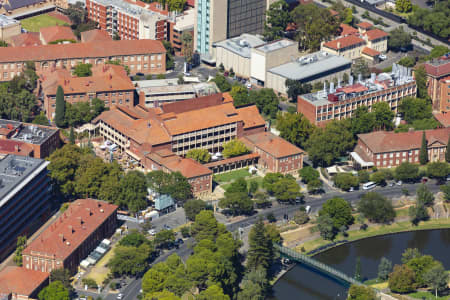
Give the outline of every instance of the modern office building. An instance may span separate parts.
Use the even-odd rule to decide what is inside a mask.
[[[22,156],[27,156],[37,158],[46,158],[61,145],[59,129],[55,127],[45,126],[20,122],[11,120],[0,119],[0,155],[12,154]]]
[[[201,55],[203,60],[212,62],[214,61],[213,44],[220,41],[238,36],[244,33],[260,34],[263,33],[265,17],[265,13],[267,6],[267,0],[196,0],[195,6],[196,14],[196,21],[194,31],[194,49],[198,51]]]
[[[395,132],[377,131],[358,135],[358,141],[354,150],[351,154],[352,161],[357,168],[365,168],[375,166],[378,168],[394,167],[399,165],[404,162],[419,163],[419,155],[422,142],[423,131]],[[424,131],[426,136],[428,156],[429,162],[445,161],[445,155],[447,144],[450,134],[450,128],[442,128],[440,129],[428,130]]]
[[[17,237],[23,235],[27,236],[33,233],[47,218],[50,206],[51,187],[47,169],[49,162],[41,159],[12,155],[5,155],[0,160],[0,262],[4,259],[15,249]]]
[[[297,111],[301,113],[308,118],[311,123],[320,126],[324,126],[328,121],[350,118],[357,108],[361,106],[367,106],[370,112],[373,104],[380,102],[384,102],[388,103],[392,111],[396,112],[401,100],[405,97],[415,97],[417,92],[415,80],[412,77],[407,75],[407,70],[399,77],[399,73],[391,74],[382,73],[377,76],[373,73],[370,79],[363,81],[361,79],[354,83],[352,76],[348,85],[340,86],[339,82],[335,89],[334,83],[330,83],[330,87],[318,92],[298,96]]]
[[[53,269],[63,268],[68,269],[73,275],[77,270],[80,262],[90,254],[98,245],[103,239],[108,238],[114,233],[117,226],[117,206],[102,201],[91,199],[78,199],[70,204],[66,211],[23,250],[23,268],[31,270],[50,273]]]
[[[424,67],[427,74],[427,83],[428,93],[432,100],[434,110],[444,112],[450,112],[450,53],[441,57],[425,63]]]

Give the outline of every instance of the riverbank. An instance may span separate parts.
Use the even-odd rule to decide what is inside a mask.
[[[421,230],[444,229],[450,228],[450,218],[443,218],[439,219],[433,219],[421,222],[415,227],[409,220],[398,222],[388,225],[380,225],[378,224],[369,226],[366,230],[359,230],[361,229],[347,231],[348,236],[344,236],[340,233],[336,238],[336,240],[346,240],[350,242],[373,237],[404,232]],[[294,249],[299,252],[306,253],[326,245],[331,242],[320,237],[317,238],[298,245]],[[331,248],[327,248],[322,251],[324,251]],[[319,251],[314,254],[320,253]]]

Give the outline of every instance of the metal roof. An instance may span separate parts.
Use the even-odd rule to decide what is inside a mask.
[[[253,48],[264,45],[265,43],[260,37],[256,35],[247,34],[243,34],[237,37],[221,41],[214,44],[215,47],[221,47],[236,54],[246,58],[250,58],[251,54],[251,48]]]
[[[7,16],[2,14],[1,16],[0,14],[0,27],[3,27],[15,24],[20,24],[20,22],[11,17]]]

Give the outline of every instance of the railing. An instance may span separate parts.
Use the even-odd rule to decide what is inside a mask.
[[[362,283],[338,270],[335,269],[308,256],[297,252],[289,248],[281,246],[278,244],[274,244],[274,248],[280,253],[280,255],[301,263],[303,263],[311,267],[329,275],[337,279],[345,282],[351,284],[361,285]]]

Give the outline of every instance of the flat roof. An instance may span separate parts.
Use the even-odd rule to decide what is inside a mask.
[[[2,130],[9,130],[13,128],[16,132],[11,136],[10,140],[20,141],[32,144],[40,145],[44,142],[58,130],[51,127],[32,125],[34,124],[28,124],[10,120],[0,119],[0,134]]]
[[[2,14],[1,16],[0,14],[0,27],[2,27],[16,24],[20,24],[20,22],[13,18]]]
[[[348,65],[350,69],[352,61],[344,57],[340,56],[333,55],[326,52],[321,52],[319,51],[299,58],[295,61],[290,62],[273,68],[268,71],[269,72],[289,79],[298,80],[302,80],[316,75],[325,72],[329,72],[330,70]]]
[[[286,39],[283,39],[275,41],[259,46],[254,48],[265,53],[274,51],[291,46],[295,44],[296,44],[296,42]]]
[[[259,46],[266,44],[259,36],[250,34],[241,34],[243,35],[229,39],[218,42],[214,44],[217,47],[221,47],[238,55],[242,56],[246,58],[250,58],[251,52],[251,48],[255,48]]]
[[[163,14],[154,11],[149,9],[150,7],[148,4],[145,8],[138,5],[134,4],[121,0],[95,0],[95,2],[97,2],[107,7],[109,6],[113,6],[117,9],[119,9],[123,12],[127,14],[132,16],[151,15],[158,15],[163,18],[165,19],[168,17]]]
[[[185,11],[182,15],[177,16],[175,19],[175,23],[174,28],[179,31],[183,31],[187,30],[192,29],[194,28],[195,20],[195,9],[190,9]]]
[[[4,205],[9,199],[38,174],[50,163],[44,160],[30,157],[13,155],[7,155],[0,159],[0,207]]]

